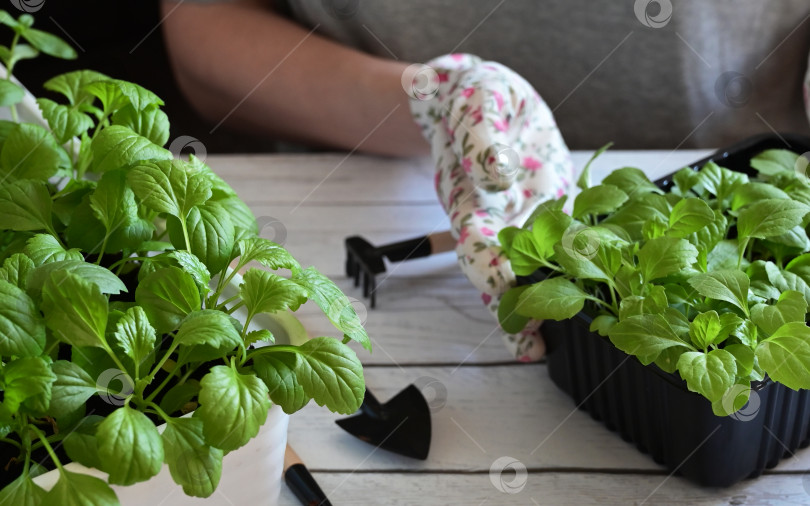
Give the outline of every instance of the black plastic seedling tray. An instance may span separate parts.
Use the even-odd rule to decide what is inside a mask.
[[[731,417],[714,416],[709,402],[701,396],[688,391],[686,384],[677,374],[669,374],[653,365],[643,367],[638,360],[614,347],[609,340],[589,331],[590,317],[585,310],[569,321],[545,321],[541,330],[546,341],[548,371],[553,382],[572,397],[577,407],[584,410],[659,463],[692,481],[706,486],[723,487],[760,475],[765,469],[775,467],[781,459],[810,444],[810,390],[793,391],[768,379],[753,384],[749,403]],[[748,160],[765,149],[790,149],[800,154],[810,152],[810,138],[793,135],[764,135],[751,138],[690,165],[695,170],[711,160],[731,170],[753,174]],[[539,281],[546,276],[541,272],[518,281],[522,283]],[[655,182],[663,189],[670,187],[671,175]]]

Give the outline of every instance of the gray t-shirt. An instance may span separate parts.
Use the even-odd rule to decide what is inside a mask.
[[[370,53],[409,62],[423,62],[448,52],[467,52],[508,65],[532,83],[551,108],[571,149],[594,148],[613,140],[617,148],[658,149],[720,147],[757,133],[776,131],[810,134],[801,93],[810,50],[810,0],[670,0],[631,0],[596,2],[589,0],[365,0],[290,0],[287,7],[295,20],[325,36]]]

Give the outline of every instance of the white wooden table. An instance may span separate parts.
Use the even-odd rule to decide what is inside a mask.
[[[703,489],[673,475],[581,411],[551,383],[544,364],[519,364],[510,359],[498,336],[489,337],[496,326],[472,287],[461,274],[451,253],[389,266],[387,276],[378,289],[377,309],[366,311],[361,292],[345,277],[343,239],[359,233],[378,245],[448,228],[448,221],[434,197],[432,165],[428,159],[400,160],[344,154],[310,155],[210,156],[206,162],[234,187],[265,226],[262,235],[282,242],[305,266],[314,265],[335,280],[356,303],[374,344],[373,355],[359,349],[368,385],[383,402],[412,382],[433,383],[424,392],[432,406],[433,440],[428,460],[416,461],[379,450],[348,435],[332,422],[338,417],[312,403],[290,419],[289,440],[334,504],[394,505],[597,504],[810,504],[810,450],[799,452],[759,478],[724,490]],[[703,151],[671,152],[608,152],[594,165],[594,180],[621,166],[638,166],[654,178],[706,155]],[[507,494],[494,487],[490,467],[502,456],[518,460],[528,471],[520,493]],[[305,307],[304,323],[312,335],[334,335],[327,320]],[[280,503],[284,505],[299,504],[285,486]],[[574,153],[575,164],[580,169],[591,153]],[[503,479],[510,482],[516,475],[505,472]]]

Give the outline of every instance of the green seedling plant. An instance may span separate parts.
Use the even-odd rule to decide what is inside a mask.
[[[245,445],[263,426],[272,403],[293,414],[311,400],[333,411],[348,414],[359,409],[365,390],[362,368],[350,340],[370,351],[370,340],[348,298],[329,279],[313,268],[303,268],[284,247],[259,236],[255,217],[230,186],[194,155],[182,161],[163,148],[170,131],[160,98],[140,86],[87,70],[58,75],[43,85],[55,96],[37,101],[49,128],[13,121],[0,121],[0,383],[0,444],[8,457],[0,504],[51,505],[111,505],[119,502],[109,484],[128,485],[151,479],[166,462],[175,482],[189,495],[207,497],[215,491],[221,475],[223,455]],[[65,57],[74,55],[65,42],[31,28],[32,20],[27,14],[15,20],[0,10],[0,21],[15,31],[11,48],[0,48],[0,58],[8,67],[38,51]],[[308,300],[319,306],[341,335],[309,339],[293,313]],[[275,344],[270,330],[250,325],[260,314],[269,318],[293,338]],[[0,104],[13,107],[23,98],[14,83],[0,86]],[[31,480],[49,466],[60,476],[48,493]],[[107,481],[64,468],[68,460],[106,472]],[[245,272],[236,290],[237,272]]]
[[[810,294],[810,240],[806,231],[810,217],[810,180],[794,168],[805,162],[795,152],[768,149],[750,160],[757,177],[752,178],[710,162],[698,170],[684,168],[675,174],[670,192],[659,189],[638,168],[627,167],[615,170],[598,186],[589,186],[589,163],[577,183],[580,189],[570,215],[562,211],[567,197],[542,203],[523,227],[507,227],[498,236],[517,276],[539,275],[542,280],[507,291],[498,312],[503,329],[518,333],[530,319],[568,320],[584,310],[592,319],[590,328],[645,365],[652,364],[671,374],[677,371],[690,390],[708,398],[716,415],[725,416],[743,408],[750,394],[751,382],[765,380],[765,376],[794,390],[810,388],[810,329],[805,322]]]

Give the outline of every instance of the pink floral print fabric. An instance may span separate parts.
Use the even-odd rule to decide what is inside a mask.
[[[470,280],[482,293],[482,301],[497,318],[497,309],[502,294],[515,283],[515,277],[498,241],[498,232],[507,225],[521,226],[539,202],[567,193],[573,171],[570,154],[549,108],[529,83],[508,67],[467,54],[450,54],[426,63],[435,73],[435,94],[416,94],[411,101],[411,112],[431,146],[436,169],[435,184],[438,198],[450,218],[452,232],[457,241],[456,251],[461,268]],[[499,329],[509,350],[519,361],[535,361],[543,356],[545,348],[538,330],[539,322],[534,322],[518,335],[510,335]]]

